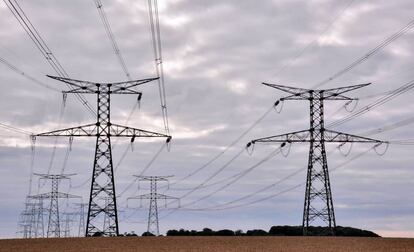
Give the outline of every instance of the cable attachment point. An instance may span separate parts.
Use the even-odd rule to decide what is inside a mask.
[[[377,155],[381,156],[385,155],[388,150],[389,146],[389,142],[381,142],[375,145],[374,146],[373,148]],[[377,147],[381,146],[382,145],[384,144],[386,145],[384,150],[381,154],[381,152],[378,152]]]
[[[73,137],[74,136],[70,136],[69,139],[69,151],[72,151]]]
[[[347,112],[351,113],[355,110],[359,103],[359,99],[357,98],[352,100],[351,100],[345,103],[344,107]],[[352,107],[350,109],[349,107],[350,103],[351,105],[353,101],[355,101]]]
[[[139,93],[137,98],[138,108],[139,110],[141,107],[141,105],[142,93]]]
[[[280,147],[280,151],[282,155],[286,158],[290,153],[292,143],[289,141],[285,142],[283,142]],[[288,149],[286,153],[285,154],[283,150],[287,143],[288,145]]]
[[[170,135],[166,140],[166,145],[168,153],[169,152],[171,148],[171,143],[170,143],[172,139],[172,138]]]
[[[35,150],[36,136],[34,135],[30,135],[31,149],[33,153]]]
[[[346,143],[344,142],[345,143],[341,143],[340,146],[339,144],[337,148],[342,155],[346,157],[350,155],[348,154],[350,154],[353,147],[353,142],[351,142],[349,149],[345,152],[342,151],[342,147],[345,146]]]
[[[284,101],[283,99],[280,99],[276,101],[274,105],[274,108],[277,113],[281,113],[282,109],[283,109]],[[277,108],[279,105],[279,109]]]
[[[246,152],[251,156],[253,154],[254,148],[254,144],[256,144],[252,141],[253,142],[249,142],[246,146],[245,149],[246,147]]]
[[[131,139],[130,143],[131,145],[131,150],[133,153],[134,149],[134,145],[135,137],[137,136],[133,136]]]
[[[62,92],[63,97],[61,98],[63,99],[62,102],[64,108],[66,106],[67,96],[67,92],[63,91],[65,92]]]

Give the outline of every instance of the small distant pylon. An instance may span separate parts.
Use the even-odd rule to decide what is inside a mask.
[[[79,214],[79,224],[78,233],[78,237],[84,237],[85,235],[85,215],[86,217],[85,207],[89,206],[88,205],[87,203],[74,203],[76,204],[74,205],[79,207],[78,216]]]
[[[165,200],[165,207],[167,207],[167,200],[177,200],[179,203],[179,198],[166,195],[157,193],[157,182],[161,181],[168,183],[168,178],[173,176],[134,176],[138,178],[138,183],[141,181],[150,181],[150,193],[127,198],[127,200],[134,199],[140,199],[140,206],[142,206],[142,200],[147,198],[150,202],[147,227],[147,232],[157,236],[159,235],[159,226],[158,209],[158,205],[157,200],[161,199]]]
[[[43,214],[44,213],[43,204],[42,200],[34,201],[33,199],[27,198],[25,204],[25,209],[20,215],[19,226],[24,229],[19,232],[23,234],[23,238],[35,238],[44,237],[44,233]]]
[[[76,212],[65,212],[61,214],[64,216],[65,216],[64,223],[65,223],[65,227],[63,231],[63,237],[71,237],[71,224],[75,222],[73,218],[79,214]]]
[[[73,198],[82,198],[78,196],[65,193],[59,192],[59,181],[64,179],[68,179],[75,174],[58,174],[60,175],[52,174],[35,174],[34,175],[40,176],[40,180],[44,179],[51,180],[51,191],[47,193],[44,193],[36,195],[29,196],[28,198],[41,200],[46,199],[50,199],[50,203],[48,215],[48,224],[47,237],[61,237],[59,209],[59,198],[67,198],[65,199]]]

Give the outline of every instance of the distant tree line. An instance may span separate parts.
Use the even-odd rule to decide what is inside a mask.
[[[205,228],[201,231],[180,229],[178,230],[170,230],[167,232],[167,236],[303,236],[302,226],[272,226],[269,231],[258,229],[248,230],[244,232],[240,230],[233,231],[233,230],[226,229],[215,231],[209,228]],[[337,226],[336,231],[336,236],[366,237],[380,237],[379,235],[371,231],[364,230],[350,227]],[[329,235],[330,231],[327,227],[308,227],[308,234],[311,236],[324,236]]]

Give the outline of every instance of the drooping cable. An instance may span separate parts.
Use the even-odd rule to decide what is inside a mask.
[[[61,77],[69,77],[66,71],[62,66],[50,49],[45,42],[38,31],[34,26],[28,17],[18,3],[17,0],[2,0],[6,5],[20,24],[26,33],[41,53],[48,63],[56,73]],[[79,94],[75,94],[77,98],[81,103],[91,114],[94,118],[96,116],[96,112],[83,95]],[[69,85],[67,85],[70,90],[74,89]]]
[[[24,72],[9,62],[5,59],[0,57],[0,62],[16,73],[23,76],[24,77],[31,81],[30,83],[32,83],[36,84],[53,91],[59,92],[61,91],[53,87],[38,80]]]
[[[315,46],[322,36],[328,32],[341,17],[351,6],[354,2],[354,0],[350,0],[338,13],[328,24],[322,32],[316,36],[316,38],[307,44],[299,51],[285,64],[276,72],[275,77],[279,76],[281,73],[293,65],[306,51],[314,46]]]
[[[317,88],[322,86],[333,80],[350,71],[354,68],[367,60],[378,53],[379,51],[393,42],[399,38],[404,35],[414,27],[414,20],[411,20],[409,23],[395,33],[388,37],[375,47],[366,53],[366,54],[359,58],[343,69],[337,72],[326,79],[314,85],[313,88]]]
[[[168,119],[168,115],[166,97],[165,82],[163,66],[163,59],[162,48],[160,27],[158,7],[158,0],[148,0],[148,10],[150,26],[151,39],[152,43],[155,62],[155,68],[157,77],[159,77],[158,81],[159,93],[161,105],[162,114],[164,125],[165,131],[167,135],[170,135],[170,131]]]
[[[384,96],[369,104],[348,115],[343,118],[333,122],[327,125],[327,128],[337,127],[338,126],[354,119],[388,102],[405,93],[414,88],[414,80],[411,80],[396,89],[389,94]]]
[[[124,59],[117,43],[109,22],[107,17],[102,3],[101,0],[94,0],[94,2],[97,8],[100,17],[105,29],[107,35],[110,41],[115,54],[116,55],[121,66],[123,71],[128,79],[128,80],[132,80],[129,72]]]
[[[266,116],[272,111],[274,106],[272,106],[261,116],[252,124],[239,136],[228,145],[220,152],[207,161],[207,162],[187,175],[171,183],[170,186],[172,186],[197,174],[203,170],[222,156],[226,152],[230,149],[235,145],[244,137],[255,127],[262,121],[263,121]],[[163,188],[162,186],[159,188]]]
[[[195,204],[212,196],[219,192],[223,191],[226,188],[232,185],[251,172],[258,167],[272,158],[283,151],[281,146],[273,151],[263,159],[253,165],[247,169],[243,171],[240,175],[229,181],[225,184],[217,189],[202,197],[192,201],[186,204],[182,205],[182,207],[187,207]]]

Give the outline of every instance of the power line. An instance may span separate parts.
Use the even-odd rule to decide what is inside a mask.
[[[3,0],[9,9],[20,24],[26,33],[44,57],[48,63],[53,69],[60,77],[69,77],[66,71],[57,59],[45,42],[38,31],[34,26],[28,17],[20,6],[16,0]],[[86,99],[80,94],[76,94],[77,99],[81,102],[81,104],[89,110],[94,117],[96,116],[96,112]],[[71,87],[68,85],[70,89]]]
[[[30,82],[41,86],[54,91],[59,92],[61,91],[53,87],[38,80],[24,72],[9,62],[5,59],[0,57],[0,62],[16,73],[21,75],[31,81],[33,82]]]
[[[29,136],[33,134],[32,132],[19,128],[17,128],[17,127],[2,123],[0,123],[0,127],[8,130],[11,131],[21,134],[23,134]]]
[[[193,205],[199,202],[208,198],[230,186],[235,183],[261,165],[281,152],[282,146],[273,151],[263,159],[251,166],[247,169],[243,171],[240,175],[235,177],[227,183],[215,190],[204,196],[184,205],[183,206],[183,207],[187,207],[191,205]]]
[[[346,11],[354,2],[354,0],[350,0],[340,11],[328,24],[325,28],[315,39],[308,43],[308,44],[295,54],[293,58],[292,58],[278,70],[275,76],[277,76],[285,70],[290,67],[295,63],[297,59],[303,55],[308,49],[314,46],[325,33],[327,33],[340,18]]]
[[[366,53],[366,54],[359,58],[343,69],[337,72],[328,78],[320,82],[313,86],[313,88],[317,88],[324,85],[333,80],[348,72],[357,66],[376,54],[382,49],[390,44],[399,38],[404,35],[414,27],[414,20],[411,20],[408,24],[395,33],[388,37],[375,47]]]
[[[163,119],[165,131],[167,135],[170,135],[170,131],[169,127],[167,106],[166,99],[165,80],[164,76],[163,63],[162,47],[159,17],[158,6],[158,0],[148,0],[148,10],[150,26],[151,38],[152,43],[155,62],[155,68],[158,79],[159,94],[160,98]]]
[[[394,90],[390,93],[363,107],[343,118],[331,123],[326,126],[329,128],[336,127],[352,120],[388,102],[407,92],[413,88],[414,88],[414,80],[411,80]]]
[[[244,137],[255,127],[262,121],[263,121],[266,116],[273,110],[274,106],[271,106],[268,110],[249,126],[245,131],[228,145],[220,152],[207,161],[207,162],[187,175],[170,184],[170,185],[174,185],[193,176],[197,174],[203,170],[222,156],[226,152],[230,149],[235,145]],[[199,184],[198,188],[203,188]]]
[[[101,0],[94,0],[94,2],[97,8],[100,17],[105,29],[107,35],[111,42],[112,47],[125,74],[128,79],[128,80],[132,80],[129,72],[124,59],[117,43],[114,35],[111,28],[110,24],[108,20],[102,3]]]

